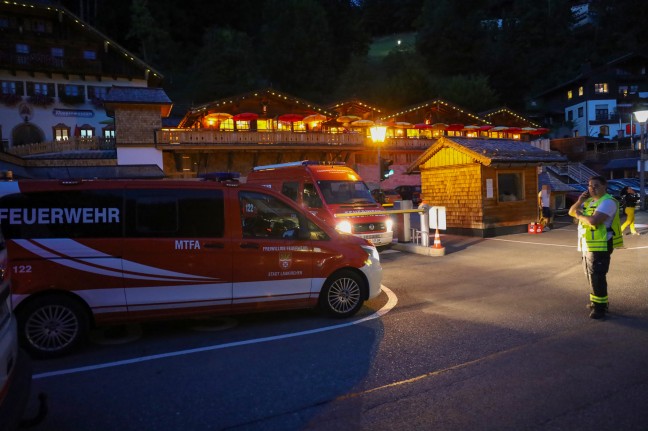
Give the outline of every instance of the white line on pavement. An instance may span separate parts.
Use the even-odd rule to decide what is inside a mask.
[[[399,300],[394,293],[394,292],[384,286],[381,286],[383,291],[388,295],[388,302],[380,309],[368,316],[351,322],[303,331],[273,336],[209,346],[198,348],[147,356],[112,362],[81,367],[69,369],[47,372],[33,375],[32,380],[84,372],[144,362],[172,357],[217,350],[272,341],[325,332],[343,328],[358,324],[381,317],[393,309]]]

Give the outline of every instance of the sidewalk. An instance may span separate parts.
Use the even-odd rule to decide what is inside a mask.
[[[467,244],[485,239],[480,237],[473,237],[445,234],[444,231],[440,231],[440,237],[442,248],[433,248],[435,231],[433,229],[430,233],[430,246],[426,247],[412,243],[414,242],[404,243],[394,242],[391,249],[400,251],[428,256],[442,256],[460,250]],[[569,216],[556,217],[554,229],[538,235],[528,235],[536,241],[547,241],[550,236],[552,241],[557,239],[556,233],[563,230],[562,228],[572,225],[574,219]],[[648,235],[648,211],[637,210],[635,214],[635,224],[637,231],[641,236]],[[576,244],[575,236],[570,233],[565,239],[568,244]],[[526,234],[514,234],[500,236],[495,238],[502,239],[512,236],[518,239],[520,235],[524,236]],[[625,221],[626,216],[622,213],[621,218],[621,223]],[[628,228],[625,233],[629,232]]]

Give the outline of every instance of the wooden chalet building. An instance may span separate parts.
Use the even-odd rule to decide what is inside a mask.
[[[408,168],[410,172],[421,172],[422,200],[432,206],[442,206],[446,208],[447,233],[486,237],[526,231],[528,224],[537,220],[538,208],[537,204],[539,167],[545,164],[565,163],[567,159],[556,152],[545,151],[527,143],[505,139],[488,139],[457,137],[441,137]]]

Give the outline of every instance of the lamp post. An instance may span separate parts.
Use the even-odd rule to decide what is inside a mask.
[[[386,126],[374,126],[370,128],[371,136],[373,143],[377,144],[378,164],[378,189],[381,190],[381,180],[382,182],[381,173],[381,164],[382,166],[381,154],[380,152],[382,143],[384,143],[386,134]]]
[[[648,117],[648,110],[642,110],[640,111],[635,111],[634,114],[637,120],[641,125],[641,145],[639,155],[640,192],[640,208],[642,211],[646,209],[645,196],[645,157],[646,135],[646,129]]]

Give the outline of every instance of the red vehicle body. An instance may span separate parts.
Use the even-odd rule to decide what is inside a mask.
[[[0,221],[6,236],[14,289],[13,299],[21,338],[26,348],[42,356],[54,356],[66,352],[81,340],[91,324],[100,324],[320,306],[328,314],[342,318],[354,314],[366,299],[376,296],[380,291],[381,268],[376,250],[364,240],[339,233],[283,196],[263,188],[234,182],[142,180],[45,181],[0,182]],[[52,318],[58,312],[62,317]]]
[[[257,184],[278,191],[287,196],[330,225],[343,232],[352,234],[365,239],[378,247],[391,245],[393,239],[392,222],[388,215],[382,214],[344,217],[345,213],[379,212],[385,210],[372,196],[370,191],[359,175],[344,163],[303,161],[255,167],[248,175],[247,182]]]

